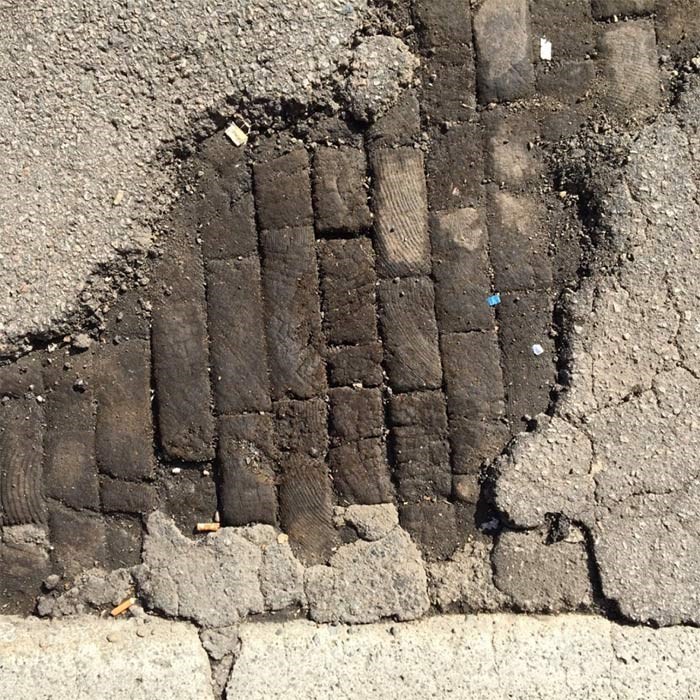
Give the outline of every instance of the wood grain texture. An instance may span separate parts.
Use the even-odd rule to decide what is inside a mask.
[[[380,318],[385,354],[385,362],[391,388],[396,391],[409,391],[442,387],[442,369],[438,343],[438,331],[435,317],[433,284],[429,278],[408,278],[395,281],[381,281],[378,288],[380,304]]]
[[[380,149],[373,152],[371,159],[374,181],[373,194],[377,255],[377,270],[380,277],[389,277],[428,274],[431,269],[427,198],[423,155],[421,151],[406,146],[394,149]]]
[[[263,253],[262,276],[272,396],[274,400],[288,397],[303,399],[322,395],[326,388],[326,375],[322,355],[324,344],[322,335],[314,234],[313,229],[307,227],[261,232],[261,245]]]

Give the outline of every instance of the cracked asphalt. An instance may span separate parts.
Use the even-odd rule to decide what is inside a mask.
[[[676,113],[664,114],[635,139],[620,181],[609,191],[597,193],[603,222],[620,256],[613,272],[595,272],[568,301],[570,316],[570,386],[562,396],[551,421],[545,419],[536,433],[519,437],[516,447],[497,464],[496,501],[514,527],[531,527],[544,522],[545,513],[562,513],[590,530],[604,594],[629,619],[663,625],[700,622],[699,524],[700,329],[697,308],[700,297],[700,253],[697,248],[700,214],[697,185],[700,174],[700,85],[697,79],[683,95]]]

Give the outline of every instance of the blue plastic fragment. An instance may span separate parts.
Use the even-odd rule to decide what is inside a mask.
[[[501,299],[500,294],[497,293],[487,298],[487,302],[490,307],[493,307],[498,305],[501,303]]]

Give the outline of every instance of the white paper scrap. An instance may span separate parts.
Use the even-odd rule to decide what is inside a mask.
[[[543,36],[540,40],[540,56],[541,60],[546,61],[552,61],[552,43]]]

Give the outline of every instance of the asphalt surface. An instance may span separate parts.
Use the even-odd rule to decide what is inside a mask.
[[[604,593],[626,617],[642,622],[672,624],[700,622],[698,558],[698,422],[700,418],[700,331],[696,308],[700,293],[700,256],[697,250],[699,211],[697,198],[700,89],[696,78],[681,98],[678,112],[664,115],[637,136],[615,186],[595,192],[604,226],[617,258],[614,267],[595,271],[567,301],[569,311],[567,368],[571,384],[559,400],[552,422],[546,419],[533,435],[524,435],[501,461],[496,502],[515,527],[533,527],[544,524],[546,513],[559,513],[588,527]]]
[[[176,3],[146,0],[105,3],[82,0],[62,0],[58,2],[4,3],[0,6],[0,75],[0,151],[2,234],[0,238],[0,275],[4,291],[0,305],[0,356],[17,349],[24,334],[43,335],[71,330],[64,320],[78,321],[101,307],[113,284],[91,275],[130,251],[143,252],[152,243],[159,219],[176,194],[177,168],[166,166],[174,148],[229,121],[240,105],[258,105],[249,115],[278,113],[282,104],[295,104],[297,109],[331,105],[352,60],[351,42],[368,18],[367,1],[316,0],[207,2],[192,0]],[[363,74],[373,73],[372,60],[387,70],[386,50],[364,50],[350,94],[359,89],[359,102],[365,105]],[[372,82],[375,94],[382,86]]]

